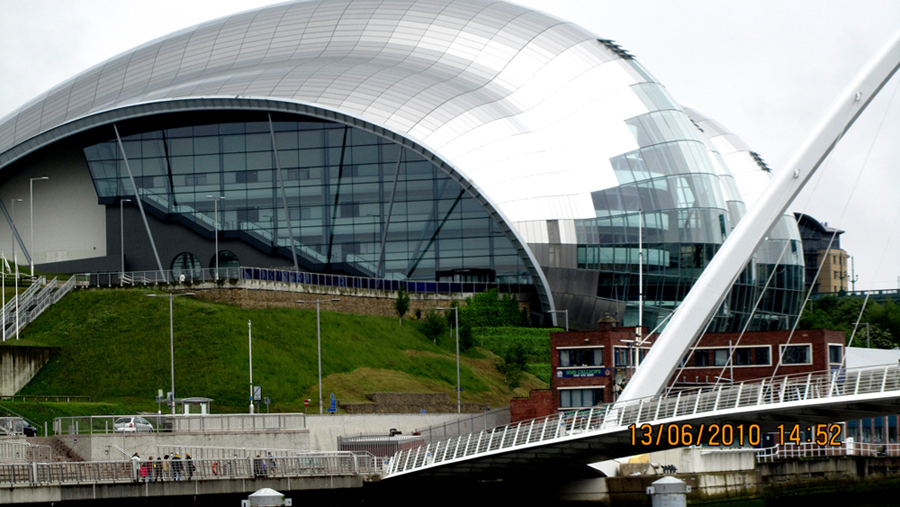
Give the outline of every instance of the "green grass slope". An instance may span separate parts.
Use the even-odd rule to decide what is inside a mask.
[[[49,364],[22,390],[21,394],[91,395],[95,401],[119,403],[137,410],[156,410],[154,399],[157,389],[170,390],[169,311],[167,298],[147,298],[148,289],[79,291],[71,293],[23,330],[20,341],[6,345],[36,345],[61,347]],[[213,398],[215,411],[244,411],[249,399],[248,321],[252,320],[253,380],[273,402],[272,411],[302,411],[304,398],[318,399],[315,309],[246,309],[183,297],[174,299],[175,359],[175,386],[178,397],[203,396]],[[455,358],[446,342],[435,344],[422,335],[413,321],[398,325],[397,319],[321,312],[324,397],[332,392],[345,402],[362,402],[368,392],[383,391],[410,392],[447,392],[453,397],[456,380]],[[527,390],[547,385],[530,375],[519,389],[509,391],[493,368],[494,354],[472,350],[463,357],[461,369],[464,401],[490,403],[495,407],[508,403],[509,397],[527,395]]]

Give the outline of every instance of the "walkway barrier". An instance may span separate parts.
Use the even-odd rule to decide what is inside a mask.
[[[157,445],[157,455],[161,456],[178,454],[183,458],[188,455],[195,459],[225,459],[252,458],[258,455],[264,457],[270,454],[274,457],[279,458],[292,457],[309,451],[297,449],[282,449],[235,447],[195,446],[183,445]]]
[[[893,443],[889,444],[883,444],[863,442],[855,442],[851,440],[845,440],[838,445],[828,445],[824,446],[812,443],[778,445],[761,449],[756,454],[757,462],[762,463],[793,459],[850,456],[873,457],[900,457],[900,444]]]
[[[517,447],[554,441],[588,433],[599,433],[607,430],[620,431],[633,424],[639,426],[644,423],[657,424],[673,418],[699,416],[729,409],[771,406],[790,402],[829,398],[851,397],[864,394],[900,391],[900,365],[894,364],[875,368],[845,369],[797,375],[787,375],[714,387],[670,392],[662,396],[642,399],[618,406],[607,404],[588,409],[563,412],[554,415],[502,426],[428,444],[417,448],[400,451],[391,459],[387,472],[388,476],[448,461],[508,450]]]
[[[125,435],[144,432],[237,432],[279,429],[280,430],[291,430],[304,429],[306,425],[306,415],[302,413],[278,413],[274,414],[183,414],[141,415],[151,425],[132,428],[121,427],[117,430],[115,426],[116,420],[130,415],[67,417],[55,418],[53,424],[53,435],[107,433],[120,433]]]
[[[142,460],[136,463],[130,460],[112,461],[41,463],[22,464],[0,463],[0,486],[48,486],[53,485],[183,481],[245,479],[272,477],[341,476],[381,473],[377,460],[372,455],[362,455],[345,452],[309,452],[297,454],[291,457],[261,457],[209,459],[196,459]]]
[[[24,462],[28,463],[39,462],[48,462],[52,460],[52,450],[50,446],[42,445],[34,445],[27,442],[14,442],[4,441],[0,443],[0,461],[5,462]]]
[[[108,287],[162,285],[182,283],[207,283],[232,284],[242,282],[257,282],[265,284],[307,285],[333,288],[395,292],[401,288],[411,294],[437,294],[478,293],[497,288],[499,293],[520,294],[530,294],[535,290],[532,284],[489,282],[457,282],[401,280],[306,272],[265,268],[241,267],[221,267],[217,281],[215,268],[172,271],[151,271],[92,273],[86,273],[81,276],[89,287]]]

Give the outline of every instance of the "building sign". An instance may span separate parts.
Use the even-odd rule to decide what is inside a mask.
[[[611,375],[611,370],[608,368],[579,368],[575,369],[561,369],[557,370],[557,378],[577,378],[600,377],[607,377]]]

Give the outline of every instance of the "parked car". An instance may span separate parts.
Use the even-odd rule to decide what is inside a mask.
[[[138,416],[127,416],[125,417],[121,417],[115,420],[114,425],[114,432],[153,432],[154,430],[152,424],[142,417]]]
[[[29,424],[25,423],[27,424],[23,427],[23,432],[24,436],[29,437],[33,437],[37,436],[37,429]]]

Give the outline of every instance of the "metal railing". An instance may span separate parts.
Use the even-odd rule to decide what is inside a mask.
[[[219,283],[247,283],[258,282],[258,288],[272,288],[280,284],[395,292],[401,288],[409,294],[439,294],[478,293],[497,288],[499,293],[526,294],[533,291],[533,285],[516,283],[486,282],[455,282],[402,280],[318,273],[269,268],[237,267],[219,267]],[[128,272],[85,273],[79,276],[85,280],[88,287],[113,287],[145,285],[165,285],[177,283],[216,283],[215,268],[203,268],[179,271],[177,275],[171,270],[136,271]]]
[[[296,455],[292,457],[203,459],[140,460],[136,462],[131,460],[18,464],[0,463],[0,486],[34,486],[98,483],[160,482],[179,481],[247,479],[271,477],[299,477],[379,474],[381,470],[377,459],[370,455],[335,452],[310,452]]]
[[[500,451],[542,442],[549,442],[579,434],[622,430],[632,424],[657,423],[671,418],[699,416],[729,409],[749,408],[816,399],[848,397],[872,393],[892,392],[900,390],[900,365],[894,364],[881,367],[849,370],[841,369],[826,372],[788,375],[715,387],[671,392],[665,396],[641,399],[622,405],[607,404],[588,409],[571,411],[508,425],[431,443],[417,448],[400,451],[391,459],[386,475],[409,471],[447,461]]]
[[[72,276],[68,281],[62,284],[55,278],[48,283],[44,277],[38,278],[24,291],[18,295],[18,326],[20,331],[29,323],[35,320],[45,309],[58,301],[75,286],[76,277]],[[16,335],[16,299],[15,297],[6,304],[0,317],[0,327],[2,327],[2,340]]]
[[[299,454],[309,452],[305,450],[292,449],[253,448],[241,447],[190,446],[189,445],[157,445],[157,453],[159,456],[180,454],[181,457],[190,456],[195,459],[227,459],[252,458],[257,456],[266,457],[270,454],[274,457],[279,458],[295,457]]]
[[[152,429],[140,430],[151,432],[234,432],[268,430],[291,430],[304,429],[306,425],[306,415],[301,413],[279,413],[275,414],[184,414],[140,415],[151,424]],[[133,429],[115,429],[115,420],[133,415],[119,415],[64,417],[54,419],[52,430],[54,435],[120,433],[128,435],[136,433]]]
[[[36,445],[25,442],[10,442],[4,441],[0,443],[0,461],[5,462],[18,461],[31,463],[36,462],[48,462],[52,461],[52,450],[50,446],[42,445]]]
[[[448,438],[455,437],[465,434],[471,433],[478,430],[485,430],[510,423],[510,409],[507,407],[498,409],[476,414],[472,414],[467,417],[461,417],[455,421],[430,426],[423,429],[416,429],[415,433],[421,436],[424,441],[429,443]]]
[[[900,457],[900,444],[893,443],[889,444],[884,444],[857,442],[846,440],[837,445],[820,445],[812,443],[778,445],[758,450],[756,456],[757,462],[762,463],[801,458],[834,457],[847,456],[878,457]]]

